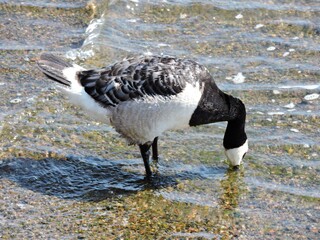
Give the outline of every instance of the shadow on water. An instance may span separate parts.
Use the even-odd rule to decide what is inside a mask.
[[[6,178],[16,183],[21,187],[44,194],[66,199],[77,199],[87,201],[97,201],[116,196],[130,194],[139,191],[149,189],[159,189],[177,185],[179,181],[190,179],[211,179],[216,178],[220,179],[226,172],[228,168],[217,168],[206,166],[194,166],[177,163],[172,166],[160,164],[157,173],[150,179],[146,179],[142,170],[142,163],[140,159],[113,161],[95,158],[86,158],[70,157],[66,159],[45,158],[40,160],[35,160],[27,158],[23,158],[7,159],[0,162],[0,178]]]

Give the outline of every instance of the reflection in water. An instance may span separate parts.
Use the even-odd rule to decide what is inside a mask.
[[[219,204],[222,209],[234,210],[234,209],[238,207],[240,196],[244,193],[245,187],[244,177],[244,173],[243,169],[235,170],[233,170],[229,169],[226,173],[225,177],[224,179],[220,181],[222,192],[222,193],[219,200],[220,200]]]
[[[230,235],[234,237],[238,237],[241,232],[241,226],[239,216],[239,202],[241,197],[245,192],[244,171],[243,169],[233,170],[229,169],[225,174],[225,178],[220,181],[221,189],[221,194],[218,201],[219,207],[218,212],[219,216],[219,223],[221,226],[225,226]]]
[[[195,238],[214,239],[219,239],[224,235],[235,237],[240,235],[242,226],[239,211],[239,203],[241,196],[245,193],[246,185],[244,181],[244,169],[235,170],[229,169],[225,169],[222,171],[213,171],[208,167],[207,173],[210,172],[210,178],[208,174],[204,175],[208,177],[199,179],[193,182],[185,181],[185,187],[178,185],[177,189],[172,191],[163,189],[161,195],[168,199],[179,202],[192,203],[188,209],[189,212],[185,213],[187,219],[191,212],[200,219],[210,217],[214,223],[215,228],[209,228],[199,233],[187,233],[177,232],[172,235],[174,236]]]

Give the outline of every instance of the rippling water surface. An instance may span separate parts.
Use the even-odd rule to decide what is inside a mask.
[[[1,77],[0,82],[1,98],[1,150],[0,167],[2,206],[0,216],[0,235],[13,237],[22,236],[11,232],[19,225],[27,234],[39,231],[41,223],[35,220],[40,216],[48,222],[48,218],[63,222],[67,228],[57,226],[38,235],[44,237],[54,233],[58,238],[87,237],[93,232],[108,236],[131,237],[139,236],[212,238],[269,239],[315,239],[319,236],[320,162],[320,5],[319,1],[264,1],[260,0],[252,1],[150,1],[133,0],[104,2],[42,1],[1,1],[0,43]],[[42,50],[62,55],[87,67],[102,66],[134,54],[161,54],[192,58],[208,68],[221,89],[243,99],[248,111],[247,128],[250,150],[241,169],[235,172],[229,170],[223,153],[222,140],[226,124],[222,123],[167,133],[160,138],[161,160],[153,166],[157,174],[150,182],[144,179],[142,161],[136,148],[125,143],[112,128],[92,121],[84,113],[70,105],[54,87],[40,75],[34,66],[35,60]],[[113,226],[107,230],[96,230],[96,225],[103,226],[102,220]],[[12,214],[22,219],[27,227],[23,227]],[[159,224],[149,223],[144,219],[153,219]],[[88,219],[86,223],[77,221],[80,217]],[[115,204],[115,208],[106,206],[105,202]],[[42,209],[46,214],[40,214],[36,209]],[[148,232],[143,232],[136,224]]]

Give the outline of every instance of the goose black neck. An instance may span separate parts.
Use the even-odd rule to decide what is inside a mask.
[[[205,90],[201,99],[189,122],[189,126],[194,126],[211,123],[224,121],[228,121],[228,123],[224,138],[224,146],[226,149],[230,149],[239,147],[243,145],[247,139],[245,128],[246,110],[244,105],[240,99],[232,97],[232,96],[224,93],[218,89],[215,85],[207,83]]]
[[[224,137],[223,144],[226,149],[230,149],[237,148],[241,146],[246,142],[247,138],[245,131],[246,110],[244,105],[241,100],[240,100],[236,98],[230,97],[230,119],[227,126]]]

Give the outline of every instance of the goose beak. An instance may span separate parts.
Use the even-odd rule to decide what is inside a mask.
[[[236,165],[231,168],[235,171],[238,171],[240,169],[240,165]]]

